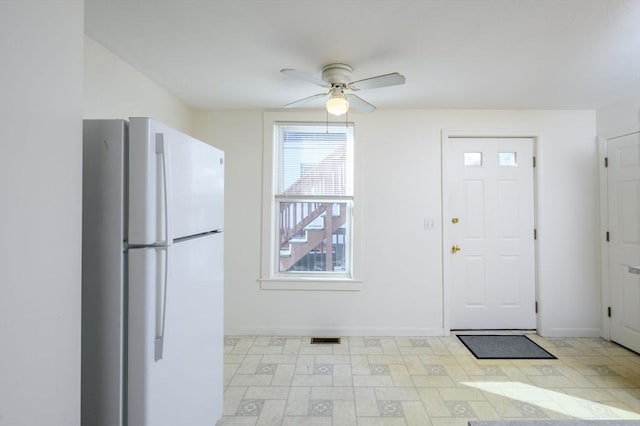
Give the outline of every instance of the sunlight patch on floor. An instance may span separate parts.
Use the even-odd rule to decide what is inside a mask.
[[[463,384],[477,389],[520,401],[569,416],[581,419],[629,419],[640,420],[640,414],[581,398],[576,397],[563,393],[518,382],[509,381],[487,382],[481,381],[477,382],[460,382]]]

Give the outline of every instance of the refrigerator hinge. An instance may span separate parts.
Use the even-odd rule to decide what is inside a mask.
[[[156,133],[155,138],[155,150],[156,154],[159,154],[164,153],[164,141],[163,134],[161,133]]]
[[[163,358],[163,337],[156,337],[154,343],[154,360],[157,361]]]

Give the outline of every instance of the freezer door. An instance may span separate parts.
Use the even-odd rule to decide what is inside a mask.
[[[130,278],[129,287],[128,385],[128,426],[215,425],[222,415],[223,381],[223,313],[222,234],[210,235],[181,241],[169,247],[136,249],[130,250],[129,263]]]
[[[224,153],[220,150],[148,118],[129,118],[129,243],[146,245],[155,244],[169,244],[173,239],[185,237],[223,228],[224,168]]]

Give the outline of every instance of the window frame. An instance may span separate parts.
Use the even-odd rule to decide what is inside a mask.
[[[356,206],[361,202],[358,196],[361,181],[358,177],[359,170],[358,163],[360,145],[357,141],[355,120],[349,120],[348,125],[352,126],[353,136],[353,196],[342,196],[320,197],[320,199],[338,202],[342,199],[351,201],[350,230],[350,272],[345,273],[327,272],[278,272],[279,250],[277,242],[279,233],[279,216],[276,211],[277,204],[284,199],[292,200],[316,198],[308,196],[293,196],[283,197],[278,194],[278,146],[275,137],[275,126],[281,124],[326,126],[328,122],[318,121],[318,113],[296,112],[289,113],[265,112],[263,116],[263,178],[261,256],[261,276],[259,281],[263,290],[311,290],[334,291],[357,291],[361,290],[360,267],[361,262],[359,233],[360,223],[359,210]],[[334,126],[343,124],[339,122],[328,123]]]

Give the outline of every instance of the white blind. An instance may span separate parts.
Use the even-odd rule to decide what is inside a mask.
[[[279,144],[278,173],[278,181],[277,194],[284,195],[303,196],[307,195],[318,196],[352,196],[352,186],[353,128],[341,126],[300,125],[277,124],[276,135]]]

